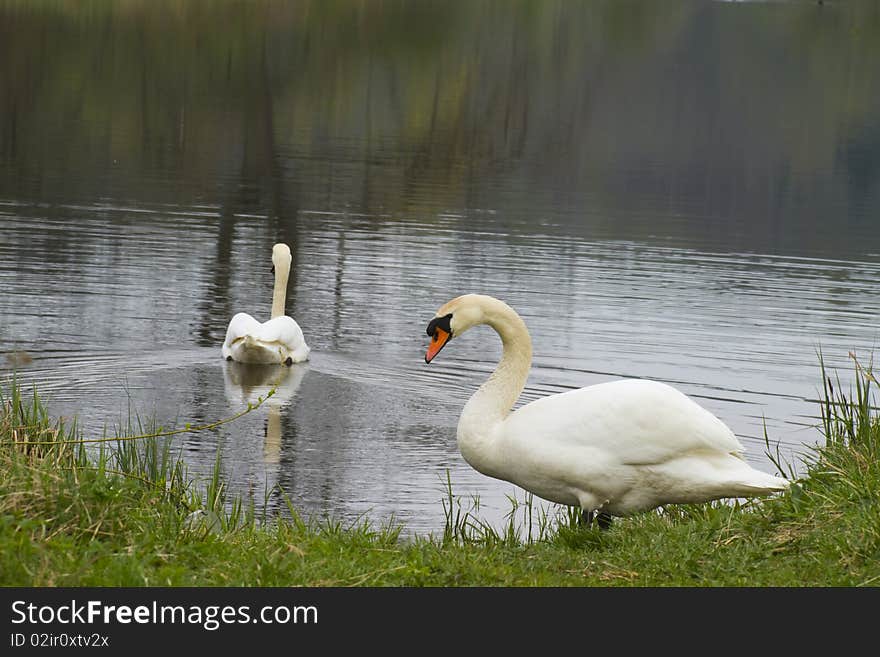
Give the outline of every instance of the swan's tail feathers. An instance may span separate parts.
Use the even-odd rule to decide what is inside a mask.
[[[747,480],[741,483],[755,495],[768,494],[787,490],[790,486],[790,481],[786,479],[764,473],[757,471]]]

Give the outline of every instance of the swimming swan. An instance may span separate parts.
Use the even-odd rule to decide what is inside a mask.
[[[238,313],[233,317],[228,326],[222,352],[224,359],[243,363],[262,364],[274,364],[281,363],[289,365],[307,360],[310,350],[306,343],[300,326],[290,317],[285,315],[285,299],[292,257],[289,248],[285,243],[274,244],[272,259],[275,277],[271,318],[262,324],[246,313]]]
[[[628,515],[669,503],[692,503],[724,498],[763,495],[788,488],[789,481],[755,470],[742,459],[744,449],[727,425],[679,391],[661,382],[631,379],[599,384],[541,398],[510,412],[524,387],[531,364],[532,345],[525,323],[511,307],[494,297],[470,294],[453,299],[441,307],[426,328],[431,340],[424,359],[429,364],[449,341],[476,325],[487,324],[502,337],[503,355],[495,371],[464,406],[457,428],[457,442],[463,458],[480,473],[515,484],[548,501],[580,507],[588,518],[599,511],[608,523],[610,516]]]

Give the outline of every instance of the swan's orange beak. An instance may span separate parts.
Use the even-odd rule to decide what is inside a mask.
[[[451,334],[441,328],[437,327],[435,330],[425,356],[425,362],[430,363],[434,358],[438,354],[448,341]]]

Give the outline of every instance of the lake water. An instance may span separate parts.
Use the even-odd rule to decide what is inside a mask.
[[[279,394],[240,420],[177,441],[192,472],[209,473],[219,452],[231,487],[262,504],[267,490],[279,484],[302,512],[341,519],[403,522],[408,533],[440,532],[446,472],[459,496],[479,496],[482,517],[499,526],[520,490],[472,471],[456,450],[458,412],[500,357],[500,342],[486,327],[455,341],[430,366],[424,365],[425,326],[442,302],[471,291],[506,299],[526,320],[535,346],[532,371],[521,401],[622,377],[652,378],[674,384],[724,420],[740,437],[754,466],[772,472],[763,435],[792,462],[817,440],[818,349],[847,383],[852,350],[867,363],[880,335],[880,12],[874,3],[608,2],[361,3],[121,2],[0,3],[0,376],[35,384],[55,415],[74,416],[89,436],[139,417],[168,427],[227,418],[277,383]],[[219,354],[227,322],[239,310],[267,319],[271,303],[271,246],[278,240],[290,244],[294,258],[287,303],[313,350],[309,364],[254,373],[224,362]]]

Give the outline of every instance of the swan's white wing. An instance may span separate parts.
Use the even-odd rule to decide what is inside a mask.
[[[226,335],[222,350],[224,358],[230,356],[233,343],[239,339],[249,334],[253,334],[260,330],[260,323],[247,313],[241,312],[235,315],[230,322],[227,328]]]
[[[277,344],[282,346],[286,355],[292,358],[293,362],[301,362],[307,359],[310,349],[304,340],[304,336],[301,328],[295,320],[288,316],[280,316],[266,322],[261,325],[260,341],[269,344]]]
[[[739,455],[745,450],[730,429],[716,417],[679,391],[662,383],[644,380],[625,380],[592,386],[539,399],[513,412],[503,423],[503,436],[515,442],[547,441],[547,448],[554,442],[566,451],[570,448],[600,450],[620,465],[647,465],[663,463],[689,454],[710,452]]]
[[[262,323],[254,336],[258,339],[265,342],[276,342],[286,346],[291,352],[304,344],[304,338],[303,333],[297,322],[288,316],[280,316]]]

